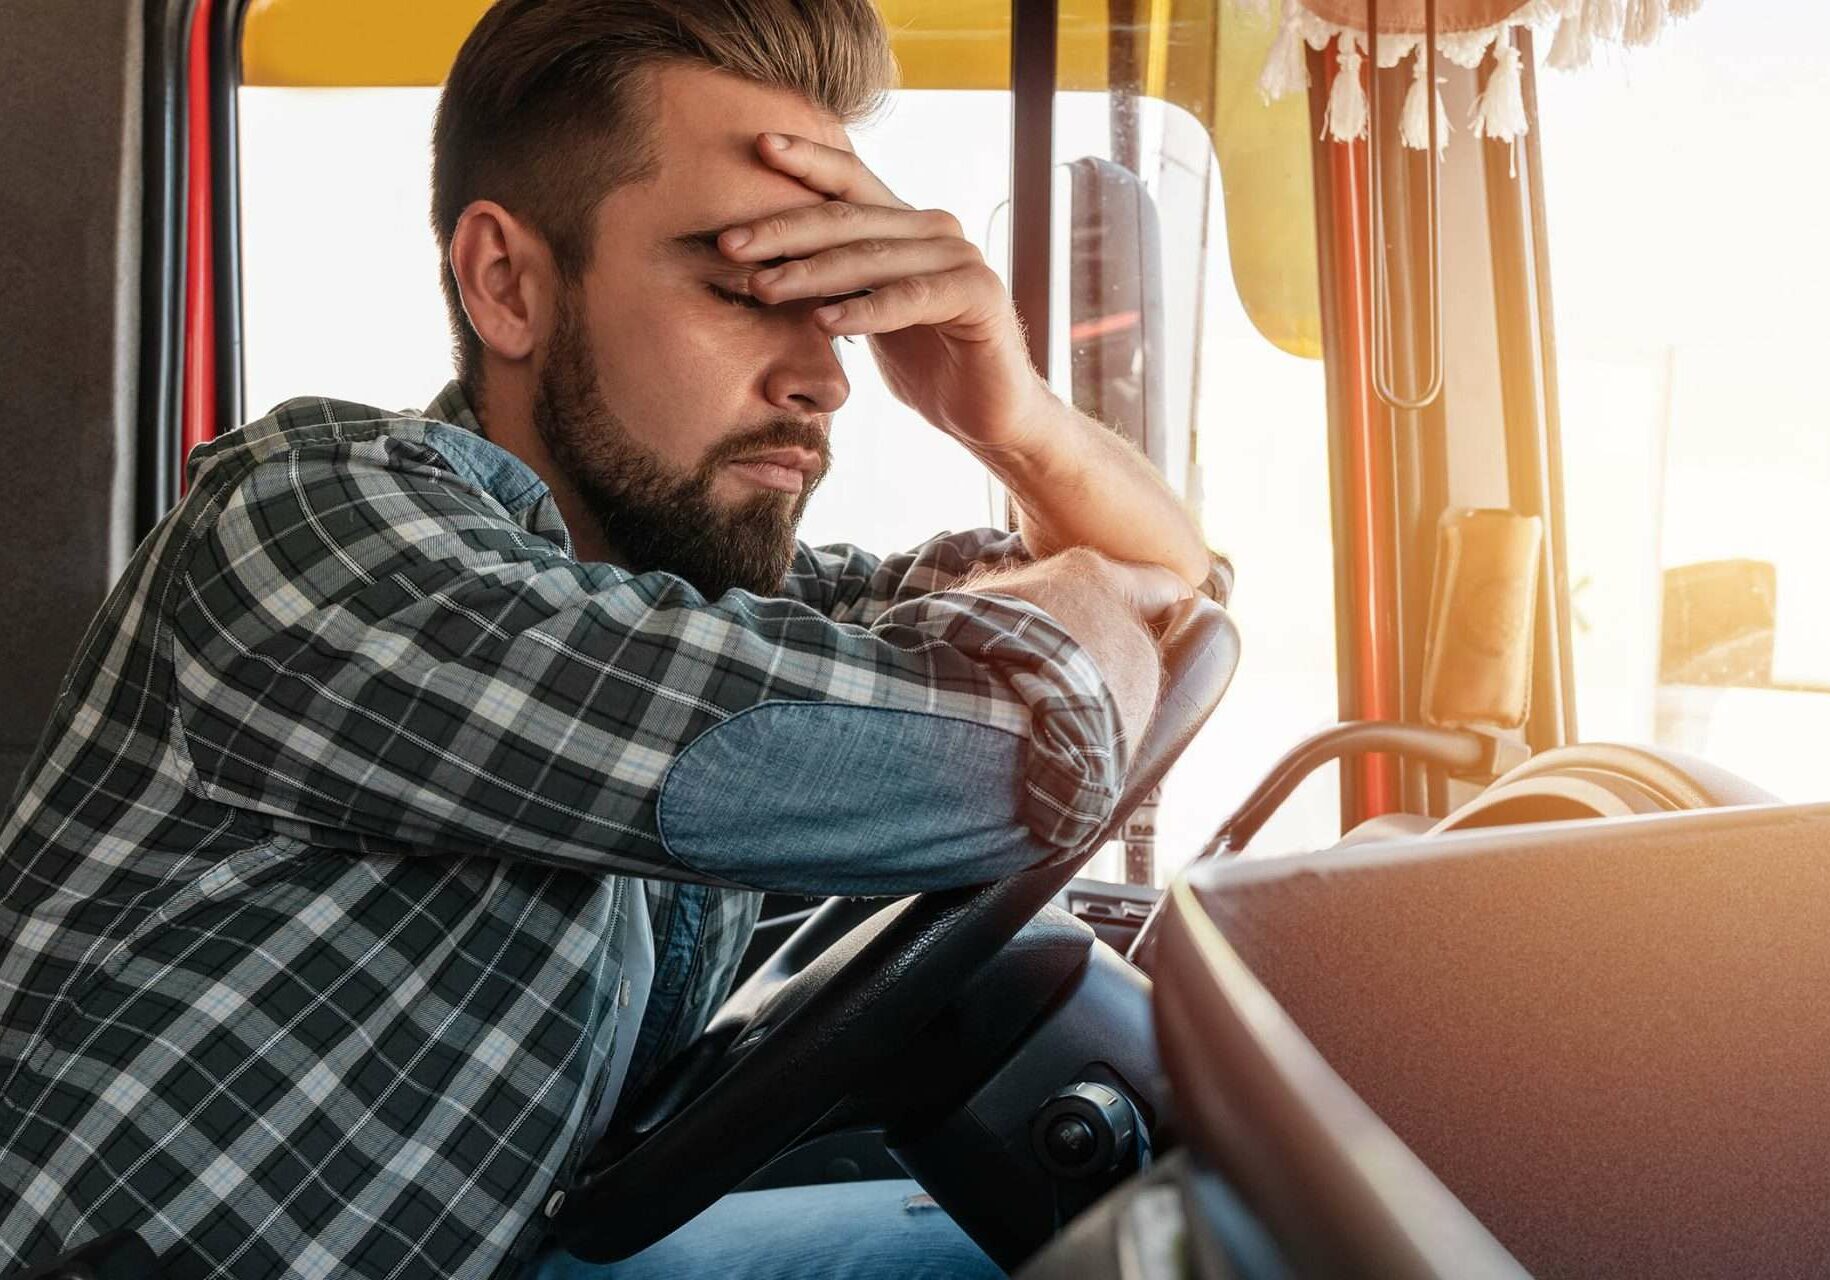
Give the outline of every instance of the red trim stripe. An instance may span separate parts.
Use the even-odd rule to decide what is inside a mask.
[[[187,80],[187,139],[185,319],[183,357],[182,442],[183,454],[215,436],[215,359],[213,289],[212,165],[210,127],[209,41],[212,0],[197,0],[190,35]],[[189,487],[181,473],[181,487]]]
[[[1379,462],[1390,455],[1384,440],[1384,415],[1372,392],[1370,373],[1370,335],[1365,328],[1366,295],[1371,286],[1365,194],[1369,186],[1366,142],[1345,145],[1327,141],[1333,208],[1327,211],[1335,230],[1334,287],[1348,396],[1347,411],[1352,610],[1348,619],[1357,659],[1353,717],[1377,720],[1397,720],[1395,633],[1388,624],[1397,606],[1390,553],[1393,516],[1388,472]],[[1361,813],[1343,815],[1345,826],[1401,808],[1396,764],[1388,755],[1374,754],[1359,758]]]

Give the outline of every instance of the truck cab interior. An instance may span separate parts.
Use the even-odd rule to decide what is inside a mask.
[[[1009,1274],[1031,1277],[1818,1275],[1830,1268],[1830,1111],[1816,1082],[1830,1045],[1830,781],[1816,746],[1830,722],[1824,547],[1830,540],[1830,414],[1813,374],[1829,334],[1830,261],[1808,123],[1830,108],[1820,59],[1830,17],[1797,0],[1774,22],[1722,0],[885,0],[902,86],[857,146],[892,185],[957,214],[1011,287],[1037,367],[1063,396],[1136,443],[1205,522],[1216,574],[1165,634],[1163,698],[1109,827],[1076,858],[991,884],[898,900],[769,898],[734,991],[701,1038],[624,1099],[552,1225],[579,1258],[627,1258],[736,1189],[912,1175]],[[12,604],[0,625],[0,788],[12,790],[88,621],[136,544],[179,496],[187,450],[306,390],[379,403],[423,403],[450,369],[424,192],[431,103],[483,0],[10,1],[0,12],[0,418],[15,478],[1,515]],[[970,457],[898,407],[859,358],[849,418],[869,422],[810,508],[802,537],[885,548],[1011,518],[1004,494]],[[131,1235],[76,1241],[42,1276],[165,1274]],[[359,198],[301,203],[298,192],[333,180]]]

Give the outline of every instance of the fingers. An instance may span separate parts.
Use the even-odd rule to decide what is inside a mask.
[[[1160,565],[1118,561],[1108,561],[1121,591],[1132,606],[1146,622],[1157,622],[1194,593],[1188,584],[1176,573]]]
[[[796,135],[766,133],[758,136],[757,150],[764,163],[799,180],[811,189],[843,201],[905,209],[909,207],[895,196],[863,163],[853,152],[833,147]]]
[[[994,320],[1010,306],[995,271],[981,262],[936,273],[903,277],[867,295],[819,308],[812,316],[828,334],[840,335],[885,334],[916,325],[944,325],[956,328]]]
[[[890,208],[835,199],[818,205],[783,210],[756,221],[728,228],[719,235],[719,250],[734,261],[753,262],[800,257],[845,243],[869,239],[964,239],[958,221],[945,211],[915,211],[906,207]]]
[[[875,290],[907,277],[942,273],[980,261],[973,246],[958,240],[889,240],[869,239],[856,242],[754,273],[747,282],[750,294],[768,305],[813,297],[833,297],[862,290]]]

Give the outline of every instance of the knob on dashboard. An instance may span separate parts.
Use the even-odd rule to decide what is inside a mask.
[[[1036,1112],[1031,1125],[1032,1147],[1037,1159],[1048,1172],[1058,1177],[1081,1179],[1108,1172],[1129,1155],[1136,1140],[1137,1112],[1125,1095],[1105,1084],[1082,1081],[1060,1090]]]

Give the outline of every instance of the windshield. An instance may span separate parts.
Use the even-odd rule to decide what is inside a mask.
[[[1579,726],[1582,739],[1657,743],[1701,756],[1796,802],[1830,795],[1816,751],[1801,748],[1830,734],[1830,434],[1821,363],[1830,338],[1830,260],[1813,123],[1830,111],[1822,51],[1830,40],[1830,11],[1811,0],[1774,0],[1753,23],[1745,6],[1714,4],[1667,28],[1657,46],[1572,75],[1542,78],[1541,123],[1561,396],[1572,620]]]

